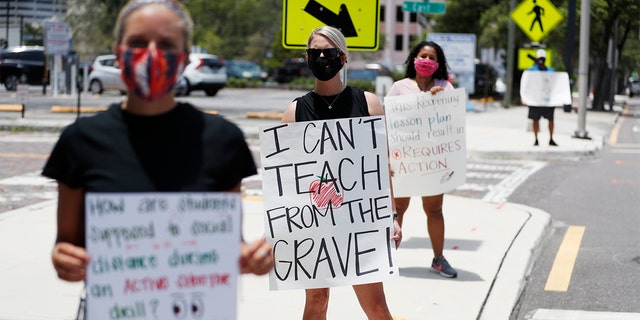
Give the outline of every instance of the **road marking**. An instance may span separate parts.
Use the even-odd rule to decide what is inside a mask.
[[[632,161],[620,160],[616,160],[615,163],[617,165],[627,165],[640,166],[640,161]]]
[[[629,179],[611,179],[611,184],[615,184],[613,185],[620,184],[640,184],[640,180],[636,179],[635,180]]]
[[[571,310],[537,309],[533,315],[526,319],[535,320],[563,320],[570,319],[593,320],[635,320],[640,318],[640,313],[614,312],[603,312],[593,311]]]
[[[0,179],[0,185],[26,186],[42,186],[46,187],[49,186],[56,187],[58,183],[54,180],[41,175],[41,171],[37,171],[15,176],[9,177],[4,179]]]
[[[22,158],[43,159],[47,159],[49,156],[49,154],[45,154],[27,153],[0,153],[0,158]]]
[[[556,256],[545,286],[545,291],[559,291],[566,292],[568,289],[572,274],[585,230],[585,226],[570,226],[567,230]]]
[[[24,105],[22,104],[0,104],[0,111],[11,112],[20,112],[24,111]]]
[[[609,139],[609,145],[613,145],[616,144],[618,137],[619,131],[620,131],[623,120],[619,118],[611,132]],[[628,112],[628,106],[625,106],[624,111],[623,109],[622,115],[625,116]]]
[[[78,108],[75,106],[53,106],[50,108],[50,112],[55,113],[74,113],[78,112]],[[106,111],[108,108],[105,106],[81,106],[80,109],[80,113],[96,113]]]
[[[511,173],[509,176],[502,180],[497,184],[489,188],[489,192],[482,198],[483,201],[493,203],[501,203],[506,201],[513,191],[527,179],[536,172],[547,165],[545,162],[533,161],[528,161]]]

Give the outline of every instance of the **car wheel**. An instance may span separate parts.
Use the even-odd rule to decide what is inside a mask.
[[[204,90],[206,95],[209,96],[215,96],[219,90],[220,89],[206,89]]]
[[[185,78],[185,83],[183,95],[185,96],[189,96],[192,90],[192,89],[188,80],[186,79]]]
[[[17,75],[13,74],[6,76],[6,78],[4,84],[8,92],[9,91],[15,91],[19,82],[19,78]]]
[[[93,80],[92,80],[89,87],[89,91],[94,94],[101,94],[103,91],[102,85],[100,81],[95,79]]]

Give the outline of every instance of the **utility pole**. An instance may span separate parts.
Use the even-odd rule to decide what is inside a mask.
[[[507,89],[505,92],[503,100],[503,107],[507,109],[510,105],[512,97],[513,84],[514,72],[514,64],[515,56],[514,58],[515,42],[515,25],[511,18],[509,19],[508,32],[508,42],[506,56],[507,63],[506,70],[506,79]],[[515,0],[510,0],[510,12],[513,12],[515,5]]]
[[[589,41],[590,19],[590,0],[581,0],[580,36],[579,53],[579,95],[578,118],[578,127],[573,137],[576,138],[587,139],[591,139],[586,130],[586,105],[588,101],[589,91],[588,84],[589,62]]]
[[[9,24],[10,8],[10,4],[9,0],[7,0],[6,3],[6,36],[5,38],[7,42],[7,46],[8,46],[9,36]]]
[[[392,55],[394,36],[394,23],[393,19],[395,10],[394,0],[386,0],[385,11],[385,46],[383,52],[383,63],[387,68],[391,69],[393,68]]]

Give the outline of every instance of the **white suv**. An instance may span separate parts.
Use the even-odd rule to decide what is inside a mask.
[[[120,77],[121,71],[118,67],[117,64],[116,56],[112,54],[108,55],[97,56],[91,67],[89,77],[89,91],[94,94],[100,94],[106,90],[117,90],[124,94],[126,93],[127,89]]]
[[[215,96],[219,90],[226,86],[227,78],[225,64],[216,55],[200,53],[191,53],[189,57],[190,61],[188,65],[185,68],[181,81],[184,82],[185,89],[184,94],[188,96],[190,92],[196,90],[204,90],[207,96]]]

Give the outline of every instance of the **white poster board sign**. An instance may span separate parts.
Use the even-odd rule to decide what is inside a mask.
[[[260,129],[261,156],[264,198],[265,236],[274,247],[275,268],[270,272],[270,288],[274,290],[330,287],[378,282],[391,277],[398,277],[395,246],[390,239],[393,233],[392,200],[390,196],[390,182],[384,116],[293,123],[277,125]]]
[[[393,174],[393,185],[395,197],[422,196],[441,194],[451,190],[465,183],[466,175],[466,136],[465,123],[467,95],[464,88],[442,91],[433,96],[429,93],[423,93],[385,97],[384,103],[388,132],[388,140],[390,156],[390,163]]]
[[[534,70],[525,70],[521,78],[520,93],[523,104],[530,106],[541,106],[554,107],[567,105],[571,105],[572,101],[570,85],[568,74],[564,72],[538,71]]]
[[[240,249],[242,200],[239,193],[88,193],[86,197],[86,248],[92,259],[87,271],[86,292],[87,319],[236,319],[238,264]]]

